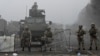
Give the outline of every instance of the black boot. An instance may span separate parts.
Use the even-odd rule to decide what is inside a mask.
[[[77,49],[80,50],[80,48]]]
[[[28,51],[31,52],[31,47],[28,47]]]
[[[52,48],[50,48],[50,51],[52,51]]]
[[[90,47],[89,50],[92,50],[92,47]]]
[[[22,47],[22,51],[24,51],[24,47]]]
[[[96,46],[96,51],[98,49]]]
[[[85,50],[85,48],[82,49]]]

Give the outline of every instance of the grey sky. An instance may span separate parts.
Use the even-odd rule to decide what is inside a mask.
[[[38,3],[40,9],[45,9],[46,11],[46,20],[50,20],[57,23],[70,24],[74,23],[77,19],[78,14],[81,10],[82,9],[87,5],[88,2],[89,4],[89,0],[4,0],[0,0],[0,13],[4,19],[9,20],[7,21],[13,20],[17,20],[24,19],[26,14],[26,4],[28,8],[27,13],[30,12],[28,10],[30,9],[34,2],[35,1]]]

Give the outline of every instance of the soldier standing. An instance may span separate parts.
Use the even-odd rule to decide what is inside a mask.
[[[89,50],[92,50],[92,45],[94,40],[95,46],[96,51],[97,49],[97,38],[96,33],[97,35],[97,30],[95,26],[95,24],[91,24],[91,27],[89,31],[90,37],[90,46]]]
[[[50,49],[51,52],[51,46],[50,48],[51,44],[51,43],[53,39],[52,40],[52,35],[51,28],[48,28],[46,32],[45,31],[46,41],[46,47],[49,47]]]
[[[22,47],[22,51],[24,51],[24,48],[27,47],[28,47],[28,50],[31,51],[31,45],[30,47],[31,43],[31,33],[28,27],[25,27],[24,31],[22,32],[21,43]]]
[[[77,37],[78,41],[79,49],[78,47],[79,51],[82,43],[83,50],[85,50],[84,43],[84,39],[83,39],[85,32],[83,29],[83,26],[81,25],[79,25],[79,30],[77,32],[77,36],[78,38]]]

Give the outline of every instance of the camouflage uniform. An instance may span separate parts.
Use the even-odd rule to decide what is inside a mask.
[[[30,47],[31,48],[30,44],[31,45],[30,41],[31,43],[31,32],[26,28],[22,33],[21,43],[22,49],[23,52],[24,50],[25,49],[23,48],[28,47],[28,50],[31,51]]]
[[[97,35],[97,30],[95,26],[95,24],[91,24],[91,29],[89,30],[90,38],[90,46],[89,50],[92,50],[92,46],[93,42],[94,41],[96,48],[97,51],[97,38],[96,33]]]
[[[79,49],[79,51],[82,43],[83,50],[85,50],[84,43],[84,39],[83,39],[85,32],[82,28],[84,26],[80,25],[79,28],[78,32],[77,33],[78,41]]]

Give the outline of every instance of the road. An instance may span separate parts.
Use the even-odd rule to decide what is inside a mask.
[[[69,52],[29,52],[26,51],[22,52],[15,52],[19,55],[17,56],[77,56],[77,51],[73,51],[68,53]],[[96,55],[100,56],[100,55],[93,51],[81,51],[80,54],[81,52],[81,56],[98,56]],[[0,56],[5,56],[3,55],[8,54],[10,56],[12,56],[13,52],[8,52],[10,53],[3,52],[5,53],[0,53]]]
[[[42,53],[40,52],[40,48],[34,48],[33,46],[32,50],[33,51],[29,53],[27,49],[26,48],[25,52],[22,52],[20,46],[20,40],[17,40],[15,43],[15,50],[19,52],[17,53],[21,56],[33,56],[31,55],[38,56],[44,56],[42,55],[47,56],[69,56],[69,55],[73,56],[77,55],[78,50],[76,49],[78,48],[77,39],[76,35],[72,33],[73,34],[69,35],[69,32],[67,32],[67,34],[66,32],[64,36],[64,33],[59,33],[59,34],[54,36],[54,41],[52,42],[57,44],[53,44],[53,52],[47,52],[49,53],[46,52]],[[99,54],[100,50],[100,47],[99,49],[100,45],[100,41],[98,41],[98,50],[97,51],[93,48],[93,50],[91,51],[88,50],[90,42],[89,39],[90,41],[89,36],[90,35],[86,35],[85,34],[84,39],[86,50],[84,51],[82,50],[80,51],[82,55],[88,55],[93,56],[91,55],[96,55],[100,56],[100,52]],[[71,52],[69,52],[68,48],[71,47],[73,51]],[[69,42],[69,37],[70,37],[70,41]],[[96,46],[93,45],[94,48]],[[58,52],[59,51],[61,52]]]

